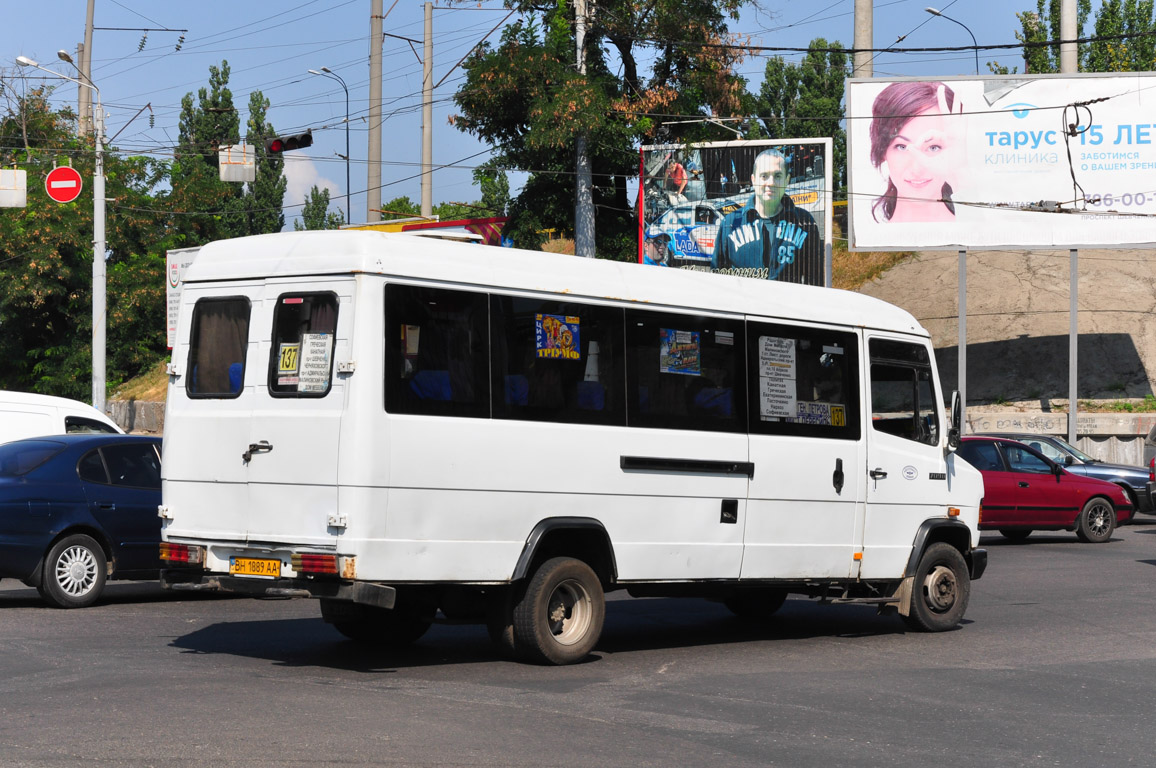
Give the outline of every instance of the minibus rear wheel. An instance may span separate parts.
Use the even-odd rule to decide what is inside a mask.
[[[968,604],[970,592],[970,580],[966,561],[956,548],[944,542],[934,542],[925,549],[915,572],[909,615],[903,617],[908,627],[920,631],[939,632],[954,628],[962,619]]]
[[[528,660],[558,665],[574,663],[587,657],[600,638],[605,618],[605,597],[599,578],[586,563],[570,557],[556,557],[548,560],[538,567],[513,611],[514,640],[519,653]]]

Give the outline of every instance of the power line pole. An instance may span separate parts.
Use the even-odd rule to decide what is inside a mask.
[[[593,258],[595,254],[595,224],[592,197],[592,177],[587,148],[585,134],[580,134],[577,140],[576,155],[575,251],[578,257]],[[580,75],[585,76],[586,72],[585,49],[585,41],[587,17],[587,0],[576,0],[576,50],[577,68]]]
[[[382,28],[382,0],[371,0],[369,111],[368,142],[367,205],[366,222],[381,221],[381,185],[382,77],[382,47],[383,43]]]
[[[873,47],[873,0],[855,0],[854,17],[853,64],[852,77],[859,78],[873,77],[873,52],[869,50]]]
[[[95,0],[88,0],[87,7],[85,33],[83,46],[80,52],[79,69],[84,78],[91,83],[91,62],[92,40],[94,24],[94,10]],[[93,129],[92,120],[91,92],[86,88],[80,88],[78,132],[81,136],[86,136]]]
[[[424,6],[423,108],[422,106],[422,152],[421,201],[420,209],[422,217],[432,217],[432,147],[433,137],[432,114],[433,88],[433,43],[432,2],[427,1]]]

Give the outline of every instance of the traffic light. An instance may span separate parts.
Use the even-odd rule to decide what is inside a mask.
[[[311,130],[301,133],[274,137],[266,140],[265,145],[267,153],[274,154],[279,154],[286,151],[301,149],[309,147],[313,144],[313,139]]]

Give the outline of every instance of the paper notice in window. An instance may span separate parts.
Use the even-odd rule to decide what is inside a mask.
[[[759,340],[759,375],[760,395],[759,399],[760,415],[763,419],[777,418],[794,419],[797,413],[796,384],[796,352],[795,339],[761,336]]]
[[[322,393],[328,390],[330,373],[332,365],[333,333],[308,333],[302,335],[301,342],[299,376],[297,392]]]

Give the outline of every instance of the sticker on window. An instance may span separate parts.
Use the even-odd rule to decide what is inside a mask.
[[[298,373],[300,344],[294,344],[284,343],[280,345],[278,357],[278,373],[277,382],[278,386],[296,386],[299,380]]]
[[[566,316],[543,314],[535,314],[535,340],[537,357],[579,360],[581,356],[580,349],[580,318],[576,316]]]
[[[693,331],[684,331],[659,328],[659,358],[660,372],[699,376],[701,372],[700,333]]]
[[[823,402],[797,402],[797,416],[790,421],[803,424],[841,427],[846,426],[846,419],[844,406]]]
[[[333,346],[333,333],[307,333],[302,335],[300,356],[301,360],[297,392],[322,393],[328,390]]]

